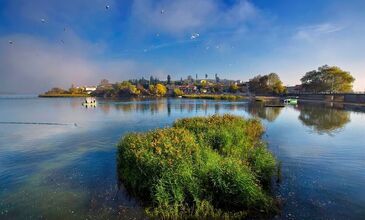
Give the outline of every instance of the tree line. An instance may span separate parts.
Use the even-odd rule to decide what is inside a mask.
[[[301,79],[301,92],[320,93],[347,93],[353,91],[353,84],[355,79],[350,72],[342,70],[342,69],[336,66],[332,66],[324,65],[315,70],[310,71],[306,73]],[[249,91],[256,94],[269,94],[276,95],[285,94],[287,91],[280,78],[276,73],[270,73],[270,74],[261,76],[261,74],[249,80]]]
[[[256,76],[247,83],[239,83],[233,80],[221,80],[216,74],[214,80],[210,80],[206,73],[205,79],[199,80],[197,74],[195,80],[190,76],[185,80],[181,79],[176,81],[172,80],[170,75],[168,75],[166,81],[162,81],[152,76],[147,80],[143,78],[113,83],[109,83],[108,80],[102,80],[96,91],[92,92],[92,95],[104,97],[112,97],[135,96],[143,95],[144,96],[164,96],[168,93],[168,88],[173,89],[172,94],[179,97],[185,93],[180,88],[185,85],[192,86],[195,88],[193,92],[189,91],[191,93],[205,93],[212,94],[235,93],[245,93],[249,92],[258,95],[279,95],[286,94],[287,90],[277,73],[268,73],[270,74]],[[352,92],[354,79],[350,72],[342,70],[340,67],[324,65],[315,70],[305,73],[301,79],[300,92],[319,93],[343,93]],[[64,90],[60,88],[54,88],[44,94],[48,95],[66,94],[73,95],[87,95],[85,88],[72,86],[69,90]]]

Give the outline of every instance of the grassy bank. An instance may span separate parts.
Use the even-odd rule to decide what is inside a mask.
[[[90,95],[88,94],[42,94],[37,97],[44,98],[58,98],[73,97],[90,97]]]
[[[222,116],[200,117],[177,120],[171,128],[158,129],[144,133],[132,133],[125,135],[118,145],[118,174],[120,179],[132,195],[136,196],[143,201],[146,207],[146,212],[150,217],[166,219],[177,218],[244,218],[253,216],[258,217],[266,216],[276,210],[274,201],[268,192],[270,181],[276,170],[276,161],[261,140],[264,129],[260,121],[253,119],[247,119],[230,115]]]
[[[181,96],[184,98],[197,99],[206,99],[223,100],[233,100],[246,99],[249,97],[239,95],[235,95],[225,94],[220,95],[212,94],[193,94],[191,95],[185,95]]]

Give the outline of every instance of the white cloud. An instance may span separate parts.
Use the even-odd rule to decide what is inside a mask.
[[[346,27],[339,25],[331,23],[320,23],[322,24],[311,25],[299,27],[296,31],[294,35],[295,40],[296,39],[301,39],[310,41],[323,35],[329,34],[341,31]]]
[[[246,0],[237,1],[232,7],[226,7],[222,5],[217,1],[213,0],[176,0],[172,1],[168,0],[164,0],[157,3],[152,0],[137,0],[133,2],[132,11],[132,17],[141,23],[141,28],[149,28],[156,31],[161,31],[175,35],[186,35],[195,32],[202,32],[209,29],[241,26],[244,23],[254,18],[258,15],[258,11],[254,5],[250,1]],[[164,13],[160,13],[162,9]]]

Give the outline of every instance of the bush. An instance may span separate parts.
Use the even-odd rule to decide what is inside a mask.
[[[271,179],[275,172],[276,162],[272,155],[261,141],[261,136],[264,130],[259,120],[247,120],[240,117],[229,115],[224,116],[198,117],[178,120],[174,123],[172,128],[158,129],[144,133],[132,133],[125,136],[118,145],[118,175],[128,190],[134,195],[146,202],[146,212],[151,217],[168,219],[177,218],[243,218],[254,215],[260,215],[272,213],[275,208],[274,202],[267,190]]]
[[[184,92],[178,88],[175,88],[173,91],[174,96],[180,96],[184,95]]]

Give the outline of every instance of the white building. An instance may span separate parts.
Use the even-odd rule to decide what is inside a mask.
[[[89,94],[96,90],[96,87],[94,86],[89,86],[91,87],[85,86],[84,88],[87,93]]]

